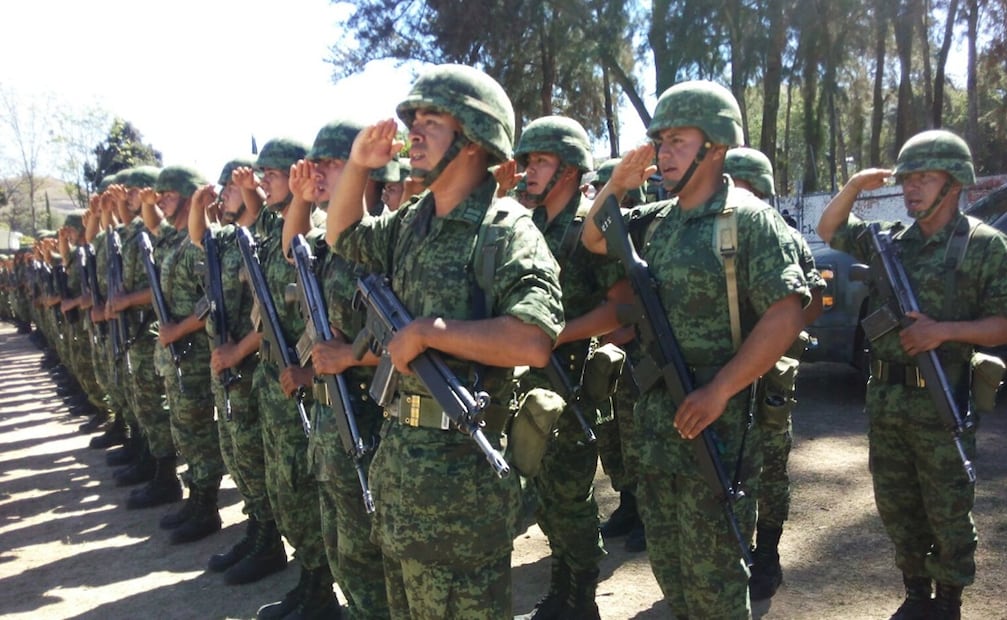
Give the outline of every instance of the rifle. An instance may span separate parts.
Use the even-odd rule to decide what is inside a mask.
[[[910,312],[920,312],[920,307],[907,274],[897,255],[897,251],[892,242],[890,231],[881,232],[878,223],[871,223],[864,233],[869,235],[874,252],[871,272],[883,298],[890,301],[863,320],[863,327],[866,335],[873,341],[894,329],[907,327],[915,321],[906,315]],[[947,375],[939,360],[936,349],[915,356],[917,366],[942,421],[949,430],[967,476],[970,482],[976,482],[975,468],[965,453],[961,438],[964,432],[974,427],[970,415],[963,416],[953,396]]]
[[[292,241],[292,250],[297,272],[297,289],[301,310],[305,320],[305,333],[308,341],[304,351],[299,351],[300,362],[303,367],[310,358],[310,349],[312,344],[331,341],[335,338],[328,320],[324,300],[312,266],[314,257],[304,235],[297,235]],[[368,513],[374,512],[374,505],[362,462],[368,451],[361,438],[345,378],[340,374],[319,376],[316,372],[315,381],[321,381],[325,387],[328,404],[334,411],[337,430],[343,447],[352,458],[363,495],[365,508]]]
[[[215,336],[213,342],[214,350],[230,341],[225,308],[225,303],[221,271],[221,261],[216,241],[212,231],[208,228],[204,233],[202,241],[207,256],[206,265],[206,287],[209,309],[214,327]],[[231,405],[229,397],[229,387],[242,378],[240,373],[228,368],[218,375],[218,379],[224,391],[226,419],[231,421],[232,417]]]
[[[581,386],[573,384],[555,351],[550,357],[549,365],[545,367],[543,371],[554,390],[565,400],[567,407],[575,416],[584,433],[587,442],[592,443],[596,441],[596,437],[585,417],[581,406],[582,394]]]
[[[695,384],[657,292],[657,286],[647,264],[638,254],[629,235],[616,197],[610,196],[596,215],[594,221],[604,235],[609,255],[614,255],[622,262],[635,294],[628,318],[636,326],[641,344],[649,355],[637,367],[639,379],[645,379],[640,386],[641,392],[647,391],[660,377],[675,402],[681,403],[688,394],[695,390]],[[738,542],[744,562],[751,568],[752,560],[747,539],[742,535],[734,510],[734,504],[745,496],[744,491],[737,487],[728,476],[717,447],[719,443],[715,431],[708,426],[697,440],[692,440],[696,460],[701,472],[721,506],[732,534]]]
[[[247,227],[239,226],[237,230],[237,239],[246,273],[249,279],[255,302],[253,314],[261,317],[263,330],[260,349],[270,355],[279,354],[282,368],[289,368],[298,365],[296,353],[285,340],[277,311],[259,262],[257,252],[257,244]],[[305,435],[310,435],[311,429],[310,421],[304,406],[306,392],[304,386],[298,386],[294,396]]]
[[[108,252],[108,260],[107,269],[109,297],[113,297],[124,292],[123,277],[123,269],[121,249],[121,239],[118,233],[114,228],[110,228],[106,237]],[[118,361],[125,356],[127,363],[127,367],[131,367],[128,355],[128,349],[130,342],[128,335],[128,321],[125,315],[117,315],[110,320],[112,333],[112,350],[114,358]]]
[[[359,279],[352,306],[358,310],[366,308],[365,326],[353,343],[355,356],[360,359],[368,348],[381,357],[370,391],[371,396],[382,406],[389,405],[397,378],[387,347],[395,334],[413,320],[409,312],[391,289],[386,279],[372,273]],[[482,415],[489,402],[489,395],[481,391],[473,395],[449,367],[438,352],[429,349],[416,357],[409,366],[455,426],[473,439],[499,477],[506,477],[511,472],[508,464],[489,442],[482,430]]]
[[[97,276],[97,271],[96,256],[93,247],[89,244],[84,245],[84,256],[81,261],[85,268],[84,275],[85,289],[86,287],[93,308],[102,308],[104,305],[104,301],[101,296]],[[103,321],[96,324],[99,336],[105,336],[107,333],[107,324]]]
[[[70,300],[71,296],[69,288],[68,276],[64,265],[60,262],[54,269],[55,278],[61,300]],[[70,322],[75,323],[79,318],[79,312],[76,307],[66,312],[66,317]]]
[[[173,320],[168,310],[160,283],[158,270],[154,260],[154,253],[151,239],[147,231],[141,231],[137,238],[140,249],[140,254],[149,283],[152,296],[152,304],[159,324],[163,325]],[[179,349],[175,341],[167,345],[175,366],[179,389],[182,390],[182,383],[181,360],[184,354]]]

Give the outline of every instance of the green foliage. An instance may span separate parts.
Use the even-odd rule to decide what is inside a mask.
[[[106,139],[94,147],[95,163],[87,162],[84,166],[84,174],[89,187],[95,188],[105,176],[116,173],[127,168],[143,165],[152,165],[160,167],[162,163],[161,153],[143,142],[142,134],[130,123],[118,117],[113,122]]]

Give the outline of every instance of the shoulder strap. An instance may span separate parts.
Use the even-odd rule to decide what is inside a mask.
[[[473,300],[478,304],[473,318],[489,316],[495,303],[493,288],[499,250],[504,238],[504,230],[509,227],[512,220],[517,215],[505,199],[494,198],[483,219],[474,242],[471,260],[474,275],[479,294],[473,295]],[[477,307],[481,299],[482,307]]]
[[[945,273],[944,275],[943,318],[947,319],[952,316],[951,312],[957,289],[958,275],[968,247],[981,222],[976,218],[965,216],[959,223],[950,236],[946,246],[943,264]]]
[[[727,207],[716,215],[713,231],[713,248],[718,254],[724,266],[732,341],[735,351],[740,348],[742,339],[736,262],[738,230],[737,218],[735,209],[730,198],[733,187],[728,192]]]

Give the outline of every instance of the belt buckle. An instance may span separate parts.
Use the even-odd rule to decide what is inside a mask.
[[[919,366],[912,366],[912,373],[907,373],[906,380],[907,384],[913,387],[922,388],[926,388],[926,382],[920,371]]]

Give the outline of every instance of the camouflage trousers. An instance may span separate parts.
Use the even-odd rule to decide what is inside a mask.
[[[164,378],[165,391],[170,411],[171,435],[179,454],[188,464],[187,481],[199,488],[218,488],[224,471],[224,466],[220,451],[220,442],[214,415],[213,397],[210,386],[209,351],[208,341],[204,334],[198,333],[193,337],[193,344],[181,360],[181,381],[175,372],[166,372]]]
[[[165,383],[155,370],[155,347],[160,347],[153,335],[143,334],[134,341],[131,348],[130,357],[133,369],[129,383],[131,388],[129,394],[138,425],[146,439],[148,447],[155,458],[164,458],[174,456],[176,452],[175,445],[171,435],[170,413],[166,403],[164,388]]]
[[[610,478],[613,489],[619,492],[626,491],[635,492],[638,463],[638,456],[634,451],[634,444],[631,440],[634,428],[633,408],[637,399],[636,388],[633,382],[629,363],[627,363],[615,394],[612,400],[614,415],[613,420],[600,424],[596,428],[598,454],[604,471]]]
[[[280,388],[278,367],[270,362],[260,361],[254,372],[252,386],[254,397],[258,399],[263,440],[267,492],[279,530],[295,550],[295,554],[305,569],[314,570],[327,566],[321,527],[317,483],[310,471],[307,459],[307,442],[294,399],[287,397]],[[305,407],[310,408],[311,400],[305,402]]]
[[[974,554],[977,544],[977,535],[971,513],[975,496],[975,484],[969,482],[950,436],[940,421],[925,389],[896,386],[869,386],[868,393],[870,467],[878,511],[887,533],[895,548],[896,565],[907,575],[914,577],[929,577],[943,584],[966,586],[973,583],[975,572]],[[963,448],[970,459],[975,457],[975,429],[962,435]]]
[[[320,404],[316,395],[312,418],[312,434],[309,440],[309,458],[318,483],[322,532],[330,570],[349,603],[351,617],[357,619],[385,619],[389,617],[389,611],[381,550],[371,539],[371,515],[366,512],[360,485],[352,457],[343,448],[334,420],[335,412],[330,407]],[[381,410],[369,399],[365,402],[354,398],[352,403],[360,436],[370,451],[361,464],[366,477],[383,418]]]
[[[258,400],[252,398],[252,378],[257,361],[253,355],[234,371],[241,373],[241,379],[231,385],[227,392],[229,397],[225,401],[225,391],[217,377],[211,380],[217,413],[217,423],[221,456],[228,472],[231,476],[244,502],[243,513],[254,517],[261,522],[270,521],[274,519],[266,488],[263,437]],[[231,415],[227,418],[227,400],[229,400]]]
[[[753,490],[757,499],[758,525],[765,528],[782,528],[789,515],[790,499],[790,489],[788,469],[789,456],[792,448],[793,440],[791,411],[796,402],[789,398],[783,405],[772,407],[763,404],[756,418],[760,431],[760,445],[751,448],[761,452],[763,461],[761,470],[755,481]]]
[[[85,322],[90,319],[81,319],[79,324],[80,330],[72,345],[72,351],[76,376],[90,403],[96,407],[103,409],[105,407],[102,388],[99,384],[96,376],[91,353],[92,344],[90,334],[87,330]]]
[[[696,443],[681,438],[673,426],[673,412],[677,409],[667,392],[660,385],[643,395],[635,410],[636,431],[634,438],[640,457],[637,495],[640,513],[647,532],[648,553],[656,580],[676,617],[732,619],[749,619],[748,572],[742,560],[740,545],[731,532],[715,493],[696,466]],[[711,426],[718,436],[721,457],[729,476],[733,477],[747,423],[748,392],[744,391],[730,401],[723,415]],[[743,540],[750,540],[754,529],[755,503],[748,496],[734,505]],[[750,488],[750,472],[758,471],[759,452],[748,448],[743,456],[741,488]]]
[[[595,570],[605,552],[599,529],[598,505],[595,500],[593,483],[598,461],[598,448],[596,443],[587,443],[582,430],[573,412],[566,409],[557,420],[558,432],[547,447],[539,474],[531,479],[537,495],[536,519],[548,539],[552,555],[561,559],[575,572]]]
[[[385,558],[385,575],[392,618],[510,618],[512,609],[510,558],[520,506],[520,490],[517,476],[498,478],[470,437],[456,431],[404,426],[394,419],[384,422],[381,442],[370,467],[370,482],[375,501],[374,534]],[[499,450],[500,435],[487,432],[487,440]]]

